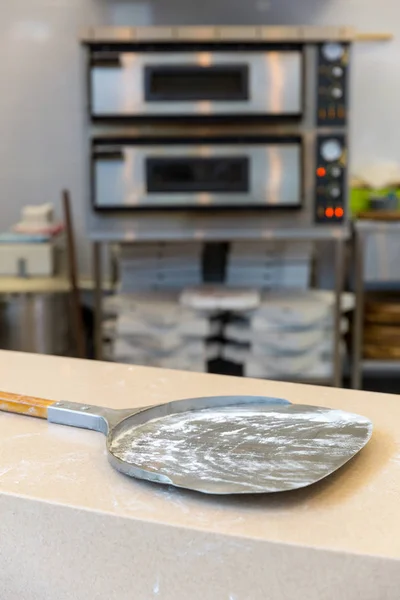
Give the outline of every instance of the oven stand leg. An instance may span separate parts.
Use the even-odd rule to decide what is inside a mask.
[[[100,242],[95,242],[93,245],[93,259],[94,281],[94,327],[95,359],[100,360],[102,359],[103,351],[102,320],[103,320],[102,307],[103,292],[102,279],[102,260],[101,253],[102,247]]]
[[[351,383],[353,389],[362,389],[362,358],[363,336],[364,302],[364,241],[363,234],[358,231],[357,226],[354,227],[354,276],[355,308],[353,318],[353,327],[352,360],[352,379]]]
[[[335,288],[334,311],[334,338],[333,342],[334,346],[333,350],[334,354],[334,360],[333,383],[334,387],[342,387],[343,367],[343,360],[341,350],[341,313],[341,300],[344,282],[344,243],[343,239],[338,239],[334,241],[335,271]]]

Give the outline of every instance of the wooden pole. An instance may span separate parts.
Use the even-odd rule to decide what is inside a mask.
[[[73,335],[75,340],[76,354],[78,358],[86,358],[84,327],[78,282],[76,254],[75,242],[72,217],[70,194],[68,190],[64,190],[62,194],[64,217],[66,230],[67,242],[68,272],[69,273],[71,302],[72,319]]]

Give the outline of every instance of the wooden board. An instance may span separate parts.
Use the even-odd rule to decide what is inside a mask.
[[[387,360],[400,359],[400,346],[381,346],[374,344],[365,343],[363,346],[363,354],[364,358],[369,359]]]
[[[400,221],[400,210],[396,211],[364,211],[357,214],[358,219],[368,220],[383,221]]]
[[[364,313],[367,320],[371,321],[370,317],[378,317],[380,323],[383,317],[383,321],[385,321],[387,317],[391,323],[397,323],[400,318],[400,293],[397,291],[384,291],[380,292],[372,292],[367,294]]]
[[[364,331],[364,341],[367,343],[371,343],[376,345],[395,346],[400,346],[400,326],[385,325],[380,325],[366,323]]]
[[[363,33],[357,33],[355,37],[355,42],[371,42],[390,41],[394,39],[394,35],[391,33],[367,32]]]

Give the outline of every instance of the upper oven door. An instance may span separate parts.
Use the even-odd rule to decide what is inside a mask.
[[[242,52],[129,52],[106,54],[97,53],[93,56],[91,67],[91,110],[93,118],[121,118],[155,116],[175,117],[190,116],[232,116],[239,115],[281,117],[300,117],[302,113],[303,57],[301,50],[261,50]]]
[[[95,144],[93,156],[93,197],[95,209],[147,209],[240,208],[299,208],[302,203],[302,148],[300,139],[286,140],[277,139],[248,141],[242,143],[226,140],[189,143],[164,144],[160,138],[154,145],[128,143],[121,145]]]

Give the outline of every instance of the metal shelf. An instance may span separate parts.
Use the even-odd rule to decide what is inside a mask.
[[[361,362],[362,371],[365,373],[369,372],[370,373],[378,372],[383,373],[398,374],[400,377],[400,360],[392,360],[370,359],[366,359]]]
[[[351,381],[353,389],[362,389],[362,376],[368,373],[375,374],[384,373],[400,377],[400,360],[362,359],[363,347],[364,311],[364,302],[365,292],[371,288],[375,283],[371,281],[364,281],[365,251],[365,240],[370,232],[383,232],[400,233],[400,222],[368,221],[361,220],[354,223],[353,232],[353,267],[355,276],[354,289],[356,301],[353,328],[353,342],[352,365]],[[389,288],[389,281],[385,284],[384,289],[390,289],[398,288],[398,283],[392,282]],[[383,289],[382,282],[374,282],[380,284],[381,289]]]
[[[137,216],[134,224],[122,216],[120,222],[121,227],[114,230],[109,221],[104,222],[104,230],[100,226],[100,220],[97,224],[95,231],[89,231],[89,237],[92,242],[99,243],[126,243],[150,242],[227,241],[256,241],[260,242],[275,241],[345,241],[350,238],[350,231],[348,227],[332,228],[279,228],[260,227],[260,216],[250,222],[250,217],[246,216],[247,228],[241,225],[243,221],[228,222],[228,216],[224,218],[217,215],[205,216],[196,224],[193,219],[189,222],[187,218],[180,216],[181,220],[178,224],[170,221],[167,213],[158,220],[154,216],[152,221],[144,221],[143,217]],[[94,215],[96,219],[105,217],[102,215]],[[123,231],[122,227],[126,227],[126,231]]]
[[[71,286],[68,277],[60,275],[61,276],[35,277],[18,277],[0,276],[0,295],[13,294],[48,294],[65,293],[70,292]],[[92,279],[82,278],[78,282],[78,286],[83,291],[93,291],[95,288],[95,283]],[[114,287],[110,280],[103,282],[103,291],[111,291]]]
[[[282,377],[282,379],[276,379],[264,378],[270,381],[283,381],[290,384],[290,383],[297,384],[318,386],[335,387],[333,380],[333,375],[329,377],[323,376],[325,377],[300,378],[302,377],[296,378],[291,378],[290,376],[286,377]]]

